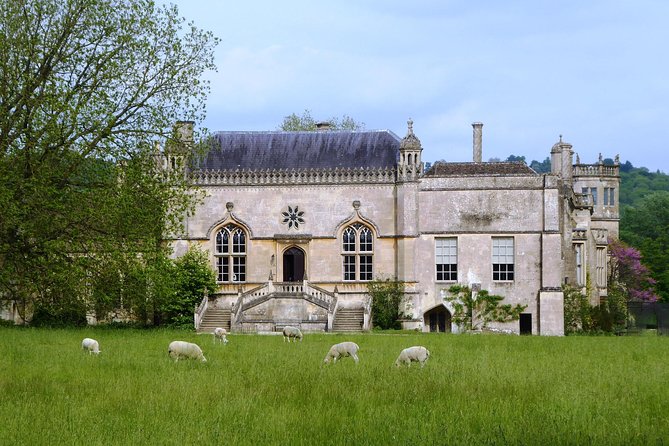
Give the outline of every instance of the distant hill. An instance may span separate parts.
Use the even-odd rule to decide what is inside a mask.
[[[652,192],[661,191],[669,191],[669,175],[659,171],[651,172],[646,167],[634,167],[629,161],[620,166],[621,183],[620,200],[621,206],[629,206],[636,207],[640,200]]]

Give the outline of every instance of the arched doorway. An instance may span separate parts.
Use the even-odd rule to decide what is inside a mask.
[[[304,251],[296,247],[291,247],[284,252],[283,257],[283,282],[296,282],[304,280],[305,264],[305,256]]]
[[[424,324],[429,327],[430,332],[451,333],[451,314],[444,306],[440,305],[428,311],[424,315]]]

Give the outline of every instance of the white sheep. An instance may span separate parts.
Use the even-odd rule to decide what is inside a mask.
[[[419,362],[422,369],[429,358],[430,354],[429,350],[422,346],[414,346],[402,350],[394,364],[398,367],[402,364],[406,364],[410,367],[412,362]]]
[[[359,359],[357,354],[359,347],[356,343],[352,342],[343,342],[336,344],[332,345],[325,358],[323,363],[328,364],[332,360],[335,364],[338,359],[345,357],[352,357],[356,364],[358,363]]]
[[[283,328],[283,335],[284,341],[291,342],[291,340],[295,340],[300,339],[298,340],[302,341],[303,337],[302,333],[299,328],[294,327],[290,326],[287,326]]]
[[[169,344],[168,351],[169,356],[173,358],[177,362],[179,358],[190,359],[197,359],[203,362],[207,361],[203,354],[203,353],[199,346],[196,344],[183,341],[174,341]]]
[[[98,354],[100,353],[99,344],[97,340],[90,338],[84,338],[82,342],[82,349],[88,351],[90,355],[91,354]]]
[[[228,342],[226,335],[227,335],[227,332],[225,328],[218,327],[213,331],[213,335],[214,337],[213,339],[215,343],[216,339],[222,343],[227,344]]]

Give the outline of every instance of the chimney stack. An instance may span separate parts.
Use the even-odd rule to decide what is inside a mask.
[[[482,131],[483,123],[479,122],[474,122],[476,123],[472,123],[473,131],[473,161],[477,163],[482,163]]]

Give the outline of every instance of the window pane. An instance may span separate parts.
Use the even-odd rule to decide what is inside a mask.
[[[241,229],[237,228],[233,233],[233,253],[245,253],[245,234]]]
[[[597,247],[596,269],[597,275],[596,279],[598,287],[606,287],[606,270],[607,256],[605,247]]]
[[[514,239],[511,237],[506,237],[502,238],[492,238],[493,248],[492,262],[493,270],[493,280],[505,281],[510,280],[514,280]]]
[[[232,282],[245,282],[245,257],[233,257],[233,273]]]
[[[364,256],[360,256],[360,280],[372,280],[372,256],[366,255]]]
[[[228,257],[217,257],[216,259],[217,277],[217,281],[221,282],[225,282],[229,281],[229,270]]]
[[[372,241],[372,233],[368,228],[364,227],[360,232],[360,252],[370,252],[373,250]]]
[[[452,281],[457,280],[457,238],[446,238],[444,239],[435,239],[435,257],[437,280],[442,281]]]
[[[353,228],[349,227],[344,230],[343,236],[343,251],[348,252],[355,252],[355,232]]]
[[[344,261],[343,265],[344,269],[344,280],[351,281],[355,280],[356,277],[355,272],[355,256],[351,256],[347,255],[348,256],[344,256]]]
[[[226,229],[221,229],[216,236],[215,253],[218,254],[224,253],[228,253],[228,249],[229,235]]]

